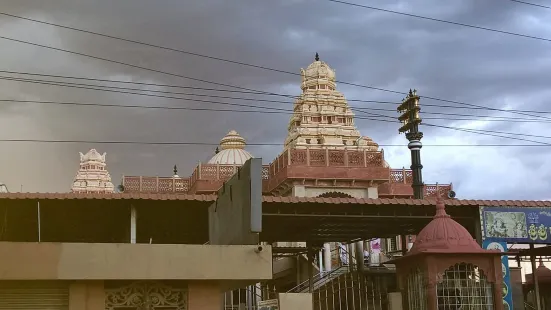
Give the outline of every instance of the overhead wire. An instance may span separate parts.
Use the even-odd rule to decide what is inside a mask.
[[[195,101],[213,103],[233,105],[239,106],[259,108],[286,112],[290,112],[289,110],[277,108],[269,107],[256,106],[241,104],[222,102],[211,101],[205,100],[201,100],[195,99]],[[483,132],[466,131],[470,129],[459,128],[455,128],[447,126],[443,126],[431,124],[422,124],[424,125],[443,128],[455,130],[463,131],[476,134],[485,134]],[[536,143],[544,143],[535,141],[518,138],[512,137],[498,136],[490,133],[485,135],[516,140],[525,141]],[[186,100],[185,98],[145,94],[127,92],[121,92],[127,94],[148,95],[156,97],[169,98],[175,99]],[[395,118],[390,116],[362,111],[363,113],[378,117],[389,118],[393,120],[396,124]],[[378,119],[357,117],[355,118],[360,119],[367,119],[377,121],[383,121]],[[85,89],[101,90],[103,89],[87,88]],[[122,91],[114,91],[116,92],[120,92]],[[246,112],[252,112],[251,110]],[[48,83],[45,84],[49,85]],[[207,111],[206,109],[203,110]]]
[[[497,33],[520,37],[542,41],[551,42],[551,38],[546,38],[530,35],[521,34],[519,33],[502,30],[485,27],[458,22],[429,17],[415,14],[402,12],[386,9],[355,3],[339,0],[325,0],[327,1],[361,8],[384,12],[405,16],[426,20],[449,24],[464,27],[481,30]]]
[[[551,146],[551,143],[549,143],[527,139],[500,135],[482,130],[463,128],[439,125],[434,124],[420,123],[419,125],[423,126],[440,128],[471,133],[480,135],[496,137],[528,142]],[[375,113],[365,112],[368,114],[373,116],[377,116],[389,118],[394,119],[393,117],[383,115]],[[505,134],[509,134],[511,133],[502,132]]]
[[[192,96],[220,98],[225,99],[280,103],[289,104],[294,104],[289,101],[271,100],[252,98],[234,97],[203,94],[199,94],[153,90],[101,85],[92,85],[88,84],[53,81],[30,79],[26,79],[0,76],[0,80],[25,82],[38,84],[55,86],[79,88],[91,90],[111,92],[118,92],[118,90],[130,90],[142,92],[153,92],[167,94],[187,95]],[[432,112],[428,111],[423,114],[441,115],[482,118],[488,121],[505,121],[527,123],[537,122],[540,123],[547,123],[551,121],[543,121],[531,119],[484,115],[460,114],[454,113]],[[396,112],[396,110],[370,107],[351,107],[352,110],[357,112],[368,111],[377,111]],[[223,104],[234,105],[267,109],[273,109],[270,107],[236,104],[208,100],[198,101],[216,104]],[[196,99],[190,98],[186,98],[167,96],[162,96],[150,95],[156,97],[172,99],[190,100],[191,101]],[[436,118],[427,118],[428,119],[457,120],[477,120],[475,119],[465,119],[438,117]],[[148,94],[129,92],[120,92],[124,94],[141,95],[146,95]],[[12,102],[18,102],[16,99]],[[376,103],[377,101],[372,101]]]
[[[20,16],[3,12],[0,12],[1,15],[48,25],[109,38],[142,45],[205,58],[266,70],[294,75],[301,75],[294,72],[266,67],[207,55],[186,51],[179,49],[163,46],[125,38],[82,29]],[[68,50],[7,37],[0,35],[0,39],[9,40],[21,43],[64,52],[118,64],[159,73],[216,85],[246,90],[252,90],[242,87],[234,86],[229,84],[213,82],[163,71],[144,67],[126,63],[105,58]],[[407,92],[391,90],[383,88],[341,81],[335,81],[338,83],[347,85],[400,94],[405,94]],[[427,96],[423,96],[423,98],[439,101],[482,108],[487,108],[487,107],[450,100]],[[504,110],[505,112],[534,117],[546,118],[547,117],[527,114],[523,112],[513,112],[510,110]],[[354,4],[343,1],[333,0],[327,0],[334,2],[352,5],[361,6],[363,5]],[[378,10],[393,12],[389,10],[380,9]],[[400,14],[415,16],[411,14],[402,13]],[[373,7],[363,6],[365,8],[371,8]],[[433,20],[440,21],[438,19]]]
[[[241,110],[221,109],[200,108],[182,107],[153,106],[131,105],[103,104],[72,102],[43,101],[33,100],[22,100],[0,99],[0,102],[38,103],[68,105],[106,107],[129,108],[158,109],[173,110],[211,111],[226,112],[251,113],[284,114],[292,115],[295,111],[282,109],[278,111]],[[544,138],[551,139],[551,136],[535,135],[494,131],[465,128],[423,123],[421,125],[426,126],[447,129],[467,132],[477,134],[530,142],[534,143],[547,144],[543,142],[518,138],[499,135],[495,135],[494,133],[511,135]],[[376,121],[383,122],[399,123],[395,118],[385,115],[373,113],[365,113],[372,116],[372,117],[368,117],[360,116],[356,116],[355,119]],[[373,117],[379,117],[386,118],[388,119],[377,119]]]
[[[548,9],[551,9],[551,6],[547,6],[539,4],[537,4],[529,2],[516,0],[509,0],[509,1],[518,3],[527,5],[532,6]]]
[[[79,77],[63,75],[58,75],[39,73],[22,72],[5,70],[0,70],[0,73],[4,73],[20,75],[26,75],[57,78],[64,79],[70,79],[94,81],[99,82],[114,83],[131,84],[147,86],[188,89],[223,92],[230,92],[243,93],[252,95],[273,96],[277,96],[295,99],[299,98],[301,96],[276,93],[263,93],[259,90],[253,91],[218,89],[174,85],[168,84],[150,83],[130,81],[104,79],[85,77]],[[524,110],[512,109],[497,109],[486,107],[476,107],[454,106],[433,104],[423,103],[423,107],[431,107],[455,109],[481,110],[485,110],[501,112],[518,112],[544,114],[551,114],[551,111]],[[346,98],[348,102],[356,102],[382,104],[389,104],[398,105],[402,102],[373,100],[353,99]],[[64,81],[54,81],[42,80],[48,82],[54,82],[72,84],[78,84]],[[155,92],[174,93],[172,92],[168,92],[152,90],[146,90],[151,92]],[[112,86],[100,85],[103,87],[108,87],[113,88]],[[37,79],[28,79],[32,81]],[[20,78],[18,77],[9,77],[12,78]],[[90,84],[82,84],[86,86]]]
[[[293,104],[293,102],[250,98],[234,97],[187,93],[169,92],[152,90],[127,88],[101,85],[92,85],[100,88],[90,87],[86,87],[90,84],[83,84],[62,82],[24,79],[0,76],[0,80],[29,82],[44,85],[68,87],[90,90],[110,92],[117,93],[179,100],[192,101],[215,104],[237,106],[262,109],[266,110],[285,111],[293,112],[292,110],[270,107],[246,104],[208,100],[160,95],[147,94],[141,92],[158,92],[172,94],[183,94],[193,96],[200,96],[220,98],[236,100],[274,102],[278,103]],[[425,114],[454,116],[467,117],[474,117],[474,118],[427,117],[424,119],[443,120],[466,121],[475,121],[483,119],[484,121],[497,122],[526,123],[551,123],[551,121],[517,118],[504,117],[500,116],[476,115],[432,112],[424,112]],[[137,108],[146,106],[92,104],[62,103],[47,101],[4,99],[0,99],[0,102],[39,103],[56,104],[107,107]],[[350,107],[352,111],[363,113],[366,111],[375,111],[396,112],[395,110],[378,108]],[[182,108],[182,110],[211,111],[215,111],[215,109]],[[231,112],[254,112],[256,111],[236,110],[220,110],[218,111]],[[163,106],[148,106],[149,109],[163,109]],[[128,89],[128,90],[141,91],[138,93],[134,92],[120,91]],[[169,109],[175,109],[171,106]]]
[[[186,76],[178,74],[145,67],[105,58],[68,50],[51,46],[36,43],[12,38],[4,36],[0,36],[1,39],[12,41],[53,50],[72,54],[108,62],[123,65],[130,67],[163,74],[206,83],[233,88],[241,89],[251,91],[257,91],[247,88],[228,84],[209,81]],[[336,0],[329,0],[329,1],[353,5],[355,6],[366,7],[364,6]],[[476,105],[461,103],[459,104],[463,104],[475,107],[481,107]],[[523,114],[532,117],[541,117],[543,116]],[[501,110],[487,107],[482,107],[493,110]],[[423,97],[428,99],[439,100],[429,97]],[[272,94],[269,92],[261,92],[264,94]],[[509,110],[503,110],[503,112],[512,112]],[[401,13],[404,15],[410,15],[412,14],[407,14]],[[460,102],[447,101],[450,102],[458,103]],[[402,92],[395,92],[398,93],[404,94]],[[396,91],[385,90],[392,92]],[[368,88],[375,88],[365,86]],[[522,113],[514,112],[518,114]],[[506,137],[512,139],[512,137]],[[541,143],[540,141],[535,143]]]

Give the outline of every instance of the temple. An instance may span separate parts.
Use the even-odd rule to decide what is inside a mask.
[[[294,104],[294,112],[289,121],[287,138],[285,138],[283,150],[271,163],[263,166],[263,194],[272,196],[325,197],[382,198],[409,198],[413,197],[411,169],[391,169],[384,157],[384,151],[369,137],[361,135],[354,122],[354,114],[348,104],[345,97],[337,88],[335,71],[316,54],[315,61],[305,69],[301,69],[301,92]],[[232,129],[221,141],[216,153],[208,162],[199,164],[189,177],[177,177],[124,176],[122,182],[125,193],[135,192],[158,193],[174,192],[185,194],[214,194],[237,170],[252,154],[245,150],[245,139]],[[425,184],[425,197],[435,197],[437,189],[445,198],[452,189],[452,184]]]
[[[282,151],[271,163],[262,166],[262,191],[264,196],[313,198],[322,197],[367,199],[384,198],[413,198],[412,171],[408,169],[391,169],[385,159],[384,152],[370,137],[362,135],[355,124],[354,115],[344,95],[337,88],[335,71],[316,54],[315,61],[305,69],[301,69],[301,94],[295,99],[293,113],[289,121]],[[245,139],[232,129],[223,139],[212,158],[207,162],[198,164],[190,177],[123,176],[122,183],[125,193],[168,193],[191,194],[216,194],[223,184],[233,176],[246,161],[255,156],[245,150]],[[415,236],[382,236],[380,240],[362,241],[346,246],[335,240],[317,245],[322,250],[316,254],[318,262],[314,272],[319,275],[327,273],[337,276],[346,269],[351,261],[362,262],[366,258],[371,266],[378,266],[385,261],[403,254],[412,246]],[[307,279],[301,270],[308,270],[308,259],[304,253],[308,240],[288,242],[276,240],[272,244],[277,252],[284,256],[295,252],[295,257],[280,257],[274,261],[274,279],[267,286],[273,285],[279,291],[303,292]],[[447,199],[452,189],[452,184],[424,184],[425,197],[434,198],[438,195]]]
[[[114,193],[114,187],[109,173],[106,168],[106,153],[100,154],[94,149],[92,149],[85,154],[80,153],[80,164],[79,169],[74,179],[71,191],[77,193]]]

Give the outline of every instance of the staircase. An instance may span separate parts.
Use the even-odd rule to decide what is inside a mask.
[[[367,276],[354,272],[346,272],[326,282],[315,290],[313,294],[314,309],[325,310],[338,310],[342,309],[355,310],[384,310],[388,309],[388,301],[387,297],[388,289],[388,284],[384,280],[384,276],[379,275],[375,276]]]
[[[329,272],[323,272],[319,273],[312,279],[313,285],[313,291],[317,290],[328,282],[344,274],[349,272],[348,266],[342,266]],[[310,286],[309,280],[306,280],[287,292],[294,293],[304,293],[309,292],[309,284]]]

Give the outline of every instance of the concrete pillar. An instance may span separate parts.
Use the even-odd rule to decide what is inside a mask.
[[[323,264],[324,257],[323,256],[323,249],[320,249],[318,253],[318,263],[319,273],[323,273],[324,269]]]
[[[325,243],[324,246],[323,251],[324,265],[324,269],[326,272],[330,272],[332,269],[331,249],[331,248],[329,243]]]
[[[104,285],[103,281],[76,281],[71,283],[69,287],[69,310],[105,310],[105,298]]]
[[[539,288],[539,280],[537,276],[537,270],[536,259],[535,255],[531,254],[530,257],[531,265],[532,269],[532,273],[534,288],[534,294],[536,305],[536,310],[542,310],[541,306],[541,302]],[[534,244],[530,244],[530,250],[534,251]]]
[[[354,247],[352,243],[350,243],[349,245],[348,243],[347,250],[348,264],[350,272],[353,272],[354,270]]]
[[[307,243],[308,268],[308,277],[309,289],[309,293],[312,293],[313,291],[313,276],[314,252],[311,245]]]
[[[355,256],[356,260],[357,268],[358,271],[362,272],[364,268],[364,261],[363,252],[364,254],[363,245],[363,241],[359,241],[355,243]]]
[[[135,206],[131,205],[130,214],[130,243],[135,244],[136,242],[136,232],[137,212]]]
[[[194,281],[189,283],[188,290],[188,310],[220,310],[220,305],[223,301],[222,300],[223,296],[220,291],[219,285],[215,282],[196,282]]]

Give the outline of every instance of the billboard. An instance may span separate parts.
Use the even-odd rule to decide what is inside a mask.
[[[547,244],[551,244],[551,208],[513,207],[480,207],[480,215],[482,235],[482,240],[501,241],[511,243],[524,243],[528,244],[532,243]]]

